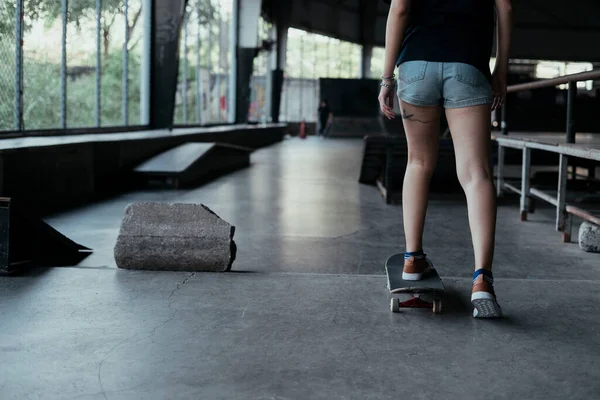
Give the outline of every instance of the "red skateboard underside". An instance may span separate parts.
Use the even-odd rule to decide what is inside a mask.
[[[414,297],[409,300],[407,300],[403,302],[399,302],[399,307],[402,308],[433,308],[433,303],[428,303],[430,302],[425,301],[418,297]]]

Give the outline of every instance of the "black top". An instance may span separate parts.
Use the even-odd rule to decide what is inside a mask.
[[[492,51],[495,25],[494,0],[412,0],[409,26],[405,33],[405,37],[397,64],[409,61],[458,62],[472,65],[482,71],[490,80],[491,76],[489,64]]]
[[[321,122],[325,122],[329,117],[330,113],[332,112],[331,108],[327,105],[325,106],[320,106],[318,110],[319,116],[319,118]]]

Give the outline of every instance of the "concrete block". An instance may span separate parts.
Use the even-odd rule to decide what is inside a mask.
[[[600,226],[599,226],[586,221],[581,224],[579,231],[579,245],[582,250],[589,252],[600,253]]]
[[[235,228],[219,217],[207,207],[201,204],[177,204],[144,202],[132,204],[127,207],[114,251],[115,259],[120,269],[217,272],[230,270],[236,255],[236,246],[233,240]]]

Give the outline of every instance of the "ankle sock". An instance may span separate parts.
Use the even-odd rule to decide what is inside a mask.
[[[492,285],[494,281],[492,272],[488,270],[482,269],[478,269],[480,270],[475,271],[473,277],[473,284],[474,284],[476,279],[481,275],[483,275],[483,278]]]
[[[407,260],[411,257],[413,257],[418,260],[418,259],[422,259],[426,258],[426,254],[422,251],[424,250],[420,250],[416,252],[405,252],[404,255],[404,259]]]

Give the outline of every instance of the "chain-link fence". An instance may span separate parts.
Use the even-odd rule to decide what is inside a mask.
[[[83,128],[136,125],[140,125],[140,92],[141,80],[140,71],[143,43],[143,19],[142,0],[5,0],[0,3],[0,130],[8,131]],[[23,13],[18,13],[17,8],[23,5]],[[23,33],[18,37],[20,24]],[[22,97],[17,89],[22,87]]]
[[[180,125],[193,124],[213,124],[230,122],[229,109],[229,75],[231,68],[230,49],[233,0],[190,0],[187,6],[180,46],[180,68],[175,113],[175,123]]]
[[[14,130],[18,129],[18,115],[16,115],[15,102],[16,97],[17,73],[16,63],[17,59],[17,42],[15,34],[16,22],[18,18],[17,5],[15,0],[4,0],[0,2],[0,131]]]

